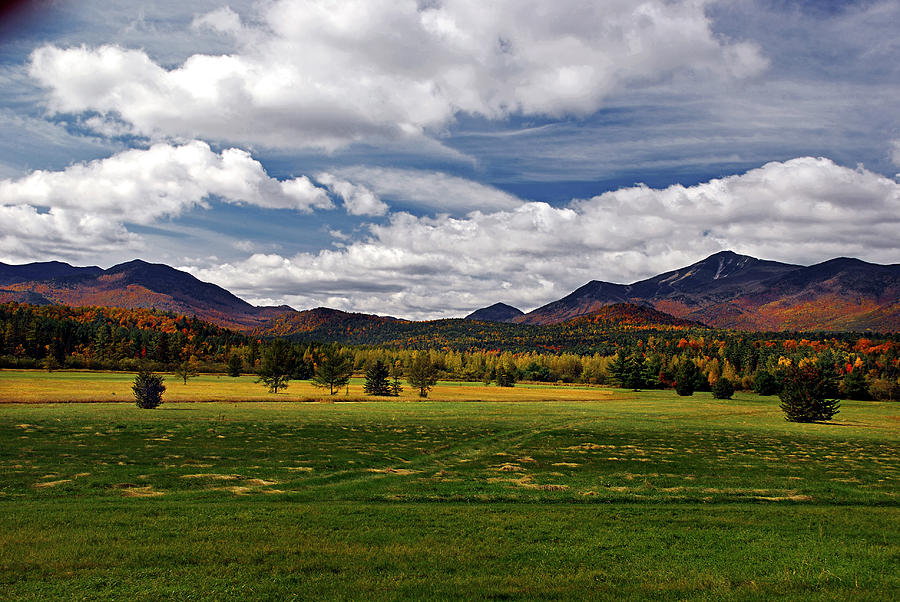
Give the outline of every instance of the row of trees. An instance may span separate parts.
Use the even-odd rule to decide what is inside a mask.
[[[13,303],[0,305],[0,367],[97,368],[135,371],[144,366],[156,371],[176,371],[183,380],[198,372],[257,373],[264,376],[270,363],[285,365],[291,379],[313,378],[321,355],[332,349],[347,357],[354,373],[361,374],[379,360],[391,371],[409,374],[415,357],[426,354],[437,378],[492,382],[505,387],[520,381],[559,382],[631,385],[637,373],[642,388],[686,387],[691,382],[695,390],[709,391],[720,381],[728,381],[734,388],[774,395],[783,387],[782,363],[815,362],[835,398],[900,400],[900,337],[895,335],[873,338],[845,334],[803,338],[785,334],[745,333],[704,329],[619,330],[607,325],[607,341],[613,342],[612,352],[580,355],[559,350],[508,352],[474,349],[462,351],[446,348],[422,350],[376,347],[354,347],[251,338],[193,318],[163,312],[101,308],[39,307]],[[640,369],[622,370],[622,361],[638,364]],[[689,377],[678,374],[688,369]]]

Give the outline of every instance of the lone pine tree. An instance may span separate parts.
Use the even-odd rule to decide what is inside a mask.
[[[367,368],[365,376],[364,392],[368,395],[379,396],[388,396],[392,395],[391,387],[388,380],[389,372],[387,367],[382,360],[377,360]]]

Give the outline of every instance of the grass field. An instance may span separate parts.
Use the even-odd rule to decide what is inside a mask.
[[[0,404],[0,598],[284,599],[289,598],[569,598],[897,599],[900,592],[900,404],[846,401],[833,424],[785,423],[775,399],[740,393],[731,401],[714,401],[708,393],[682,399],[669,391],[633,393],[621,390],[548,386],[511,389],[440,383],[428,402],[357,401],[359,382],[335,403],[166,403],[156,410],[140,410],[130,403],[48,404],[47,399],[129,398],[129,375],[0,371],[0,400],[30,402]],[[271,396],[249,379],[204,376],[178,386],[170,378],[167,398],[189,400],[232,399],[300,399],[322,395],[293,382],[286,395]]]

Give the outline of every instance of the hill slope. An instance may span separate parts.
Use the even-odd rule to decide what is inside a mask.
[[[0,302],[14,301],[41,304],[60,304],[74,307],[101,306],[129,308],[151,308],[191,315],[229,327],[247,329],[293,309],[287,307],[275,308],[255,307],[221,287],[201,281],[189,274],[166,265],[135,260],[103,270],[95,267],[79,268],[56,262],[15,266],[0,263],[0,280],[4,284],[0,292]]]
[[[694,264],[628,285],[592,281],[563,298],[513,320],[525,324],[554,324],[596,312],[604,306],[620,303],[648,305],[674,316],[718,327],[752,330],[860,330],[895,331],[900,323],[900,264],[880,265],[847,258],[838,258],[808,267],[762,260],[724,250]]]
[[[893,332],[900,330],[900,264],[880,265],[849,258],[838,258],[808,267],[768,261],[724,251],[689,266],[627,285],[593,280],[565,297],[526,314],[502,303],[474,312],[461,322],[481,321],[494,324],[551,325],[594,314],[594,320],[614,319],[677,326],[673,319],[715,327],[748,330],[844,330]],[[288,307],[256,307],[220,287],[168,266],[135,260],[104,270],[97,267],[75,267],[57,261],[14,266],[0,263],[0,302],[22,302],[40,305],[98,306],[159,309],[190,315],[224,326],[260,335],[321,334],[368,332],[384,327],[408,337],[418,337],[416,323],[387,317],[342,312],[325,308],[298,312]],[[616,304],[632,304],[628,309],[600,310]],[[644,315],[648,307],[667,315]],[[453,323],[452,329],[463,331],[471,327]]]
[[[512,306],[502,303],[497,303],[488,307],[482,308],[473,312],[464,318],[467,320],[493,322],[511,322],[516,318],[524,315],[524,312]]]

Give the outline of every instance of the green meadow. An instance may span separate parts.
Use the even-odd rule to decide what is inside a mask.
[[[557,598],[580,599],[897,599],[900,592],[900,403],[845,402],[832,424],[786,423],[775,399],[742,393],[727,401],[713,400],[708,392],[682,399],[670,391],[635,392],[593,387],[521,386],[503,390],[478,384],[439,383],[426,402],[407,391],[398,401],[364,399],[359,381],[331,399],[304,383],[293,382],[285,394],[271,395],[251,380],[203,375],[184,385],[169,377],[165,403],[157,410],[140,410],[129,400],[131,374],[0,371],[0,598],[7,599],[435,599]]]

